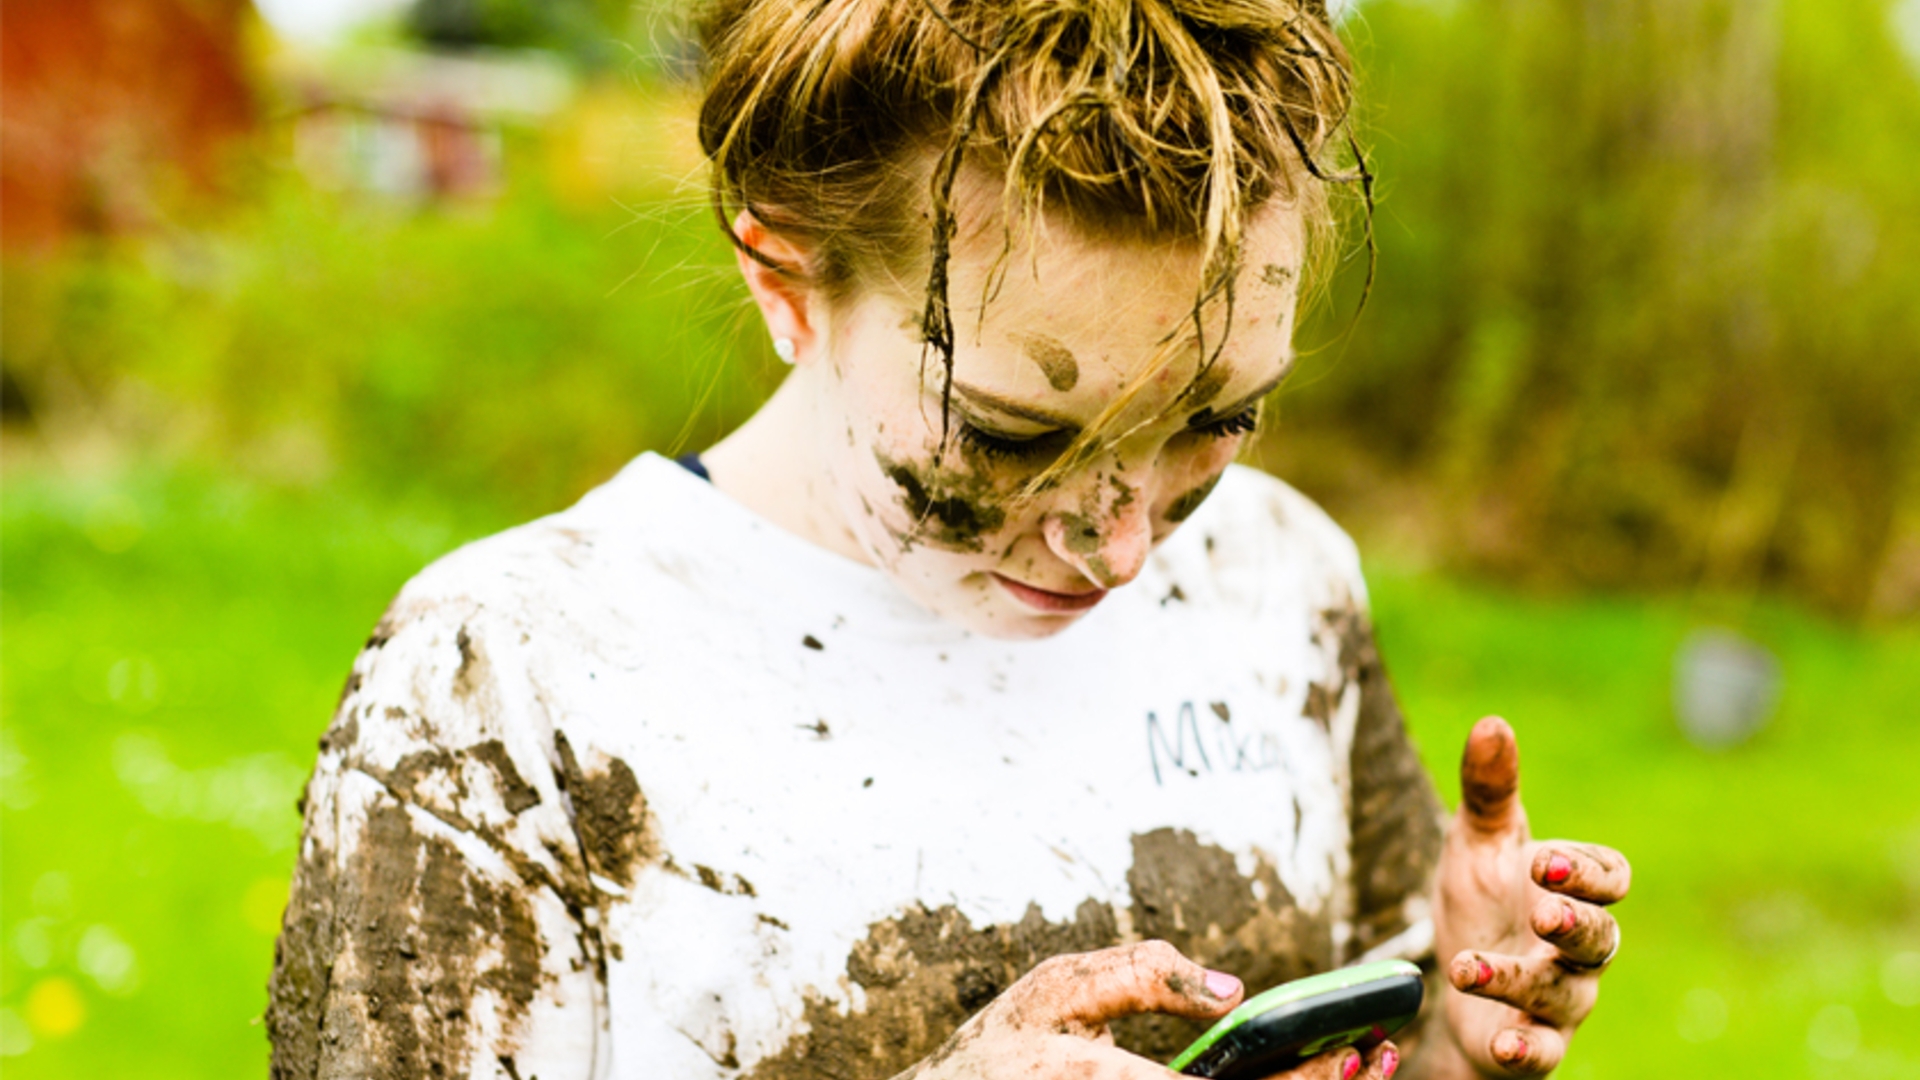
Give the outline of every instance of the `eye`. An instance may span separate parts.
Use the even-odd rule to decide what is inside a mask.
[[[1070,441],[1070,433],[1062,431],[1049,432],[1031,436],[1010,436],[992,432],[962,420],[957,429],[960,439],[965,446],[988,458],[1020,462],[1024,464],[1041,464],[1051,460],[1064,450]]]
[[[1215,438],[1228,438],[1252,432],[1257,425],[1260,406],[1256,403],[1234,414],[1205,422],[1192,424],[1190,430]]]

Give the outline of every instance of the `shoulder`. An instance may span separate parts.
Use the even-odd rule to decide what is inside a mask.
[[[359,771],[451,820],[502,825],[527,817],[522,810],[539,804],[554,808],[567,765],[561,727],[581,680],[574,667],[620,663],[651,646],[643,634],[666,635],[658,617],[646,617],[645,574],[632,570],[632,552],[647,547],[649,485],[630,468],[565,511],[472,542],[434,562],[403,586],[353,662],[332,726],[322,742],[319,771]]]
[[[435,561],[405,585],[395,602],[397,611],[433,607],[465,607],[512,611],[539,597],[596,587],[600,567],[619,561],[620,556],[672,537],[670,522],[686,522],[685,493],[680,486],[702,483],[691,476],[678,477],[679,466],[646,454],[566,509],[467,544]]]
[[[1318,606],[1366,609],[1366,590],[1358,549],[1346,532],[1315,502],[1280,479],[1252,467],[1235,464],[1226,471],[1214,492],[1168,545],[1174,557],[1190,564],[1202,564],[1227,594],[1257,601],[1280,593]]]

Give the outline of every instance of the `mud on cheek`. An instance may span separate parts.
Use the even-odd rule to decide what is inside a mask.
[[[1010,496],[989,472],[975,468],[891,458],[884,450],[874,450],[875,460],[893,488],[893,501],[905,514],[909,523],[905,530],[887,526],[904,553],[920,542],[954,551],[984,552],[985,538],[1006,526],[1006,505]]]

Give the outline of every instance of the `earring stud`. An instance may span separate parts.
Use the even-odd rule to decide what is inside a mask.
[[[773,340],[774,353],[785,363],[791,365],[796,362],[796,345],[792,339],[784,337],[778,337]]]

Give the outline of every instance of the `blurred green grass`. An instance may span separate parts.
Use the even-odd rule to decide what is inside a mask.
[[[477,502],[400,501],[351,489],[292,490],[180,468],[79,484],[53,476],[10,474],[0,524],[5,790],[0,876],[6,1038],[34,1046],[6,1064],[10,1078],[260,1076],[267,1052],[258,1017],[298,825],[292,805],[352,655],[398,585],[438,553],[511,522],[513,515]],[[1450,799],[1456,749],[1477,716],[1499,710],[1520,730],[1526,798],[1537,832],[1613,843],[1635,859],[1636,891],[1621,910],[1627,947],[1563,1076],[1913,1077],[1920,1074],[1920,1008],[1893,1003],[1914,988],[1886,980],[1891,956],[1920,949],[1920,727],[1908,722],[1920,685],[1920,631],[1848,631],[1787,607],[1756,608],[1744,626],[1782,657],[1786,690],[1776,722],[1748,747],[1711,755],[1678,737],[1666,707],[1672,651],[1702,612],[1680,600],[1537,600],[1422,573],[1375,568],[1372,581],[1383,646],[1429,764]]]

